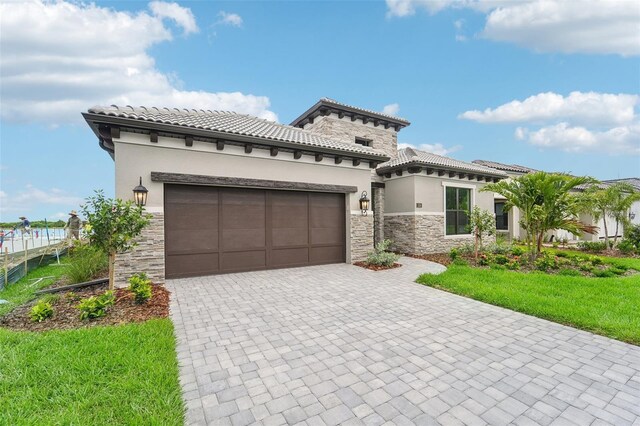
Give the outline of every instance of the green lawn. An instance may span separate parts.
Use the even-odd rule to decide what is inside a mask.
[[[0,293],[0,298],[8,301],[10,303],[0,304],[0,316],[2,316],[19,306],[35,298],[35,291],[48,286],[57,281],[66,272],[66,267],[63,265],[50,264],[50,265],[40,267],[30,272],[24,277],[18,281],[5,287]],[[52,278],[46,278],[38,282],[37,279],[42,277],[54,277]],[[64,258],[63,262],[68,258]]]
[[[0,331],[0,424],[15,425],[127,425],[134,424],[157,425],[181,425],[183,421],[183,406],[178,379],[178,372],[172,323],[168,318],[137,324],[40,333]]]
[[[439,275],[423,274],[417,279],[419,283],[499,306],[589,331],[634,344],[640,345],[640,274],[628,277],[596,278],[550,275],[536,272],[526,273],[503,270],[484,269],[457,265],[451,265],[448,270]],[[607,262],[622,264],[640,271],[640,259],[626,259],[606,258]]]

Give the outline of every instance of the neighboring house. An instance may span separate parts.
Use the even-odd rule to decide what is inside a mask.
[[[146,210],[154,216],[133,252],[116,257],[116,278],[120,283],[137,271],[145,271],[158,283],[170,278],[363,260],[376,242],[388,237],[395,240],[395,248],[406,253],[443,252],[456,245],[474,240],[466,227],[470,210],[475,204],[490,210],[494,203],[493,194],[480,192],[484,184],[509,177],[503,171],[410,149],[397,150],[397,133],[411,123],[403,119],[343,104],[324,97],[288,126],[233,112],[125,107],[95,107],[82,114],[98,138],[100,145],[115,161],[115,196],[122,199],[130,199],[140,177],[149,191]],[[372,199],[368,211],[361,211],[363,197]]]

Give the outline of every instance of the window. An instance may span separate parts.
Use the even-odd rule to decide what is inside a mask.
[[[356,137],[355,139],[355,143],[364,146],[371,147],[372,145],[372,140],[363,138]]]
[[[469,222],[469,217],[471,206],[471,189],[466,188],[446,187],[446,235],[454,235],[469,234],[468,226]]]
[[[497,230],[508,230],[508,212],[505,208],[505,202],[501,201],[502,202],[495,202],[496,227]]]

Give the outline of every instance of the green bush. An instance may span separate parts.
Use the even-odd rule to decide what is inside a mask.
[[[69,265],[68,264],[66,275],[69,280],[70,284],[85,282],[97,278],[102,274],[106,274],[108,270],[108,258],[106,254],[99,249],[88,244],[80,244],[74,248],[68,259]]]
[[[619,243],[617,247],[620,251],[621,252],[625,254],[633,254],[640,253],[640,249],[637,247],[635,245],[630,239],[626,238]]]
[[[570,258],[569,253],[562,251],[558,251],[557,253],[556,251],[556,256],[560,258]]]
[[[631,246],[635,247],[635,251],[640,251],[640,224],[634,225],[629,226],[625,233],[625,237],[624,241],[627,241]]]
[[[581,271],[587,272],[591,272],[594,268],[592,264],[590,262],[586,261],[578,266]]]
[[[493,256],[492,256],[489,254],[481,254],[478,258],[478,264],[482,266],[486,266],[492,264],[493,262]]]
[[[484,251],[488,253],[505,255],[513,251],[513,246],[510,244],[506,243],[493,243],[485,246]]]
[[[134,294],[136,303],[140,304],[144,303],[151,298],[152,294],[152,289],[151,282],[145,273],[139,273],[132,276],[129,280],[129,290]]]
[[[617,275],[624,275],[626,272],[626,270],[622,268],[616,267],[618,266],[614,266],[607,269],[610,271],[614,274]]]
[[[607,269],[604,270],[596,269],[591,273],[596,277],[603,278],[610,278],[615,276],[615,275],[611,270]]]
[[[547,252],[543,252],[538,258],[535,262],[535,267],[540,271],[546,272],[552,269],[558,269],[558,261],[554,256]]]
[[[585,242],[580,242],[577,244],[577,248],[584,251],[593,252],[601,252],[607,249],[606,244],[607,243],[601,241],[595,242],[583,241]]]
[[[580,272],[573,269],[560,269],[558,273],[559,275],[568,276],[581,276],[582,274]]]
[[[455,248],[452,248],[449,253],[450,258],[452,261],[456,260],[459,256],[459,250]]]
[[[112,291],[106,291],[105,293],[99,296],[93,296],[84,299],[79,303],[78,308],[81,312],[80,317],[82,320],[99,318],[105,315],[108,308],[115,303],[115,297]]]
[[[33,322],[41,322],[53,316],[54,311],[52,305],[48,302],[44,300],[40,300],[33,306],[30,312],[30,317]]]
[[[391,267],[400,257],[400,255],[387,251],[391,243],[391,240],[383,240],[376,245],[374,251],[368,253],[366,261],[367,264],[372,265]]]
[[[509,261],[509,260],[506,255],[498,254],[494,257],[494,261],[496,264],[503,265],[507,264]]]
[[[507,269],[512,270],[519,270],[521,266],[520,262],[519,261],[514,259],[510,261],[505,265]]]
[[[589,260],[592,264],[597,266],[598,265],[602,265],[603,263],[603,259],[597,256],[591,256],[589,259]]]
[[[456,259],[452,261],[452,264],[458,266],[467,266],[470,264],[465,260],[460,258],[456,258]]]
[[[525,253],[525,249],[519,246],[513,246],[511,250],[511,254],[514,256],[521,256]]]

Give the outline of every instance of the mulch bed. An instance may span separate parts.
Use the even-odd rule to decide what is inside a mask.
[[[18,331],[44,331],[56,329],[70,329],[97,326],[116,325],[137,322],[141,322],[151,319],[169,317],[169,292],[163,286],[152,284],[153,292],[151,299],[143,304],[136,304],[132,293],[125,288],[115,289],[114,293],[116,297],[115,304],[108,309],[107,314],[103,317],[91,320],[81,320],[77,306],[80,300],[92,296],[104,293],[107,289],[107,284],[85,288],[72,292],[55,293],[60,297],[51,302],[54,312],[54,316],[39,323],[31,321],[29,316],[32,306],[37,303],[37,299],[15,309],[0,319],[0,327]]]
[[[452,262],[449,254],[440,253],[438,254],[423,254],[419,255],[405,254],[405,256],[411,257],[424,260],[430,261],[441,264],[445,266],[449,266]]]
[[[402,266],[400,263],[395,263],[391,266],[386,266],[369,264],[365,262],[361,261],[357,262],[355,262],[354,265],[357,266],[367,269],[375,271],[379,271],[393,269]]]

